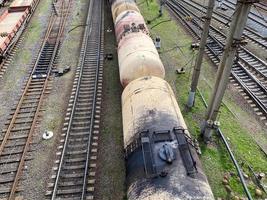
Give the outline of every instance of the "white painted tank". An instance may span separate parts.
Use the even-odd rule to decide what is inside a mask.
[[[156,77],[164,78],[165,74],[165,70],[163,65],[160,59],[157,51],[151,38],[145,34],[141,32],[133,33],[124,36],[120,41],[118,47],[118,54],[120,74],[120,79],[121,83],[124,87],[130,82],[138,78],[149,75],[158,76]]]
[[[117,16],[121,13],[128,10],[133,10],[139,12],[140,12],[137,5],[136,6],[135,2],[129,1],[116,1],[116,2],[112,4],[112,6],[111,11],[112,9],[113,22],[115,23]]]
[[[132,32],[137,32],[139,31],[149,35],[149,31],[146,25],[145,21],[143,17],[139,12],[132,10],[128,10],[123,12],[117,17],[115,24],[115,30],[117,41],[118,43],[123,36]]]

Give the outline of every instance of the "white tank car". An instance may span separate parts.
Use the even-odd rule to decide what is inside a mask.
[[[112,11],[113,21],[115,24],[116,19],[120,13],[121,13],[127,10],[133,10],[139,12],[140,12],[137,5],[133,1],[129,0],[116,0],[118,1],[114,1],[111,7]]]
[[[115,27],[115,32],[117,40],[118,43],[122,37],[133,32],[142,32],[148,35],[149,35],[149,31],[146,25],[145,21],[143,17],[139,12],[132,10],[128,10],[123,12],[116,18]]]
[[[158,76],[159,77],[164,78],[165,74],[165,70],[157,51],[151,38],[147,35],[141,32],[135,32],[137,33],[132,33],[125,36],[120,40],[118,47],[118,55],[120,75],[120,79],[121,83],[124,87],[130,82],[140,77],[148,75]]]

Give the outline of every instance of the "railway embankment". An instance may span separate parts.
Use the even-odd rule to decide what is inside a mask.
[[[163,9],[163,16],[158,18],[159,4],[155,1],[143,1],[139,0],[138,4],[145,19],[150,21],[149,27],[153,38],[157,36],[161,37],[161,44],[160,55],[166,70],[166,77],[176,91],[176,95],[191,134],[200,141],[202,152],[200,157],[214,194],[216,198],[226,198],[230,191],[232,197],[245,197],[237,174],[228,154],[219,138],[214,134],[212,143],[205,145],[199,137],[200,133],[200,124],[203,119],[205,111],[205,107],[199,93],[194,107],[191,111],[187,110],[186,106],[194,61],[197,51],[191,49],[191,44],[197,42],[186,30],[181,23],[176,21],[174,15],[169,13],[165,6]],[[266,173],[267,164],[266,155],[263,153],[258,144],[265,148],[267,140],[266,129],[256,118],[253,111],[233,84],[229,84],[226,94],[223,100],[224,104],[221,109],[219,120],[221,123],[221,128],[227,139],[236,157],[244,172],[248,177],[246,181],[254,198],[259,199],[263,198],[255,194],[258,187],[253,181],[254,180],[253,173],[249,170],[248,165],[251,166],[256,173]],[[207,102],[209,99],[215,79],[216,69],[206,55],[203,63],[199,87],[199,90]],[[185,68],[185,73],[176,75],[175,70]]]

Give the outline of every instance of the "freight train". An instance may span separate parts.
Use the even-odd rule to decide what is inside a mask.
[[[9,7],[0,17],[0,61],[4,58],[14,42],[19,36],[21,33],[28,19],[31,15],[32,12],[35,8],[39,0],[14,0]]]
[[[118,55],[120,76],[120,80],[124,90],[121,98],[122,102],[123,130],[126,168],[127,195],[129,200],[171,200],[202,199],[214,199],[210,186],[204,173],[196,151],[196,146],[192,140],[188,131],[174,94],[169,84],[164,80],[165,72],[164,67],[152,40],[149,35],[149,30],[134,0],[109,0],[115,28],[115,32],[118,45]]]

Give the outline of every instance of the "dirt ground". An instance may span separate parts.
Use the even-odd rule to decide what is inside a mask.
[[[40,49],[40,39],[44,34],[46,25],[46,22],[50,8],[50,4],[51,0],[44,2],[40,2],[36,11],[31,20],[25,33],[23,34],[25,38],[22,42],[21,47],[17,52],[13,60],[8,67],[4,75],[3,79],[0,79],[0,127],[2,128],[10,112],[11,108],[15,107],[17,100],[21,94],[22,87],[32,69],[31,66],[32,60],[36,54],[36,49]]]
[[[50,83],[51,89],[50,93],[47,96],[43,104],[43,111],[41,114],[39,123],[35,130],[34,143],[32,146],[33,151],[31,156],[34,159],[27,163],[27,173],[24,173],[24,180],[22,184],[24,190],[21,195],[29,199],[35,200],[36,199],[45,199],[45,195],[48,183],[52,182],[51,176],[58,145],[61,134],[61,131],[71,90],[76,68],[78,64],[79,55],[80,51],[81,39],[83,35],[84,29],[83,27],[75,29],[74,31],[68,32],[70,30],[74,27],[80,24],[84,24],[86,18],[88,3],[86,0],[81,0],[77,1],[73,1],[70,11],[70,15],[65,28],[65,37],[59,55],[59,61],[57,68],[63,68],[67,66],[71,66],[71,71],[68,73],[61,77],[53,77]],[[45,130],[53,131],[54,135],[51,140],[45,141],[41,138]]]
[[[121,105],[121,101],[120,99],[122,91],[119,79],[119,71],[117,58],[116,43],[114,32],[112,19],[109,6],[105,5],[105,47],[104,52],[105,54],[110,53],[113,55],[113,60],[105,60],[104,65],[103,105],[101,119],[101,134],[99,147],[98,176],[96,187],[96,200],[120,200],[124,199],[125,191],[125,168],[124,164],[123,141],[122,126]]]

